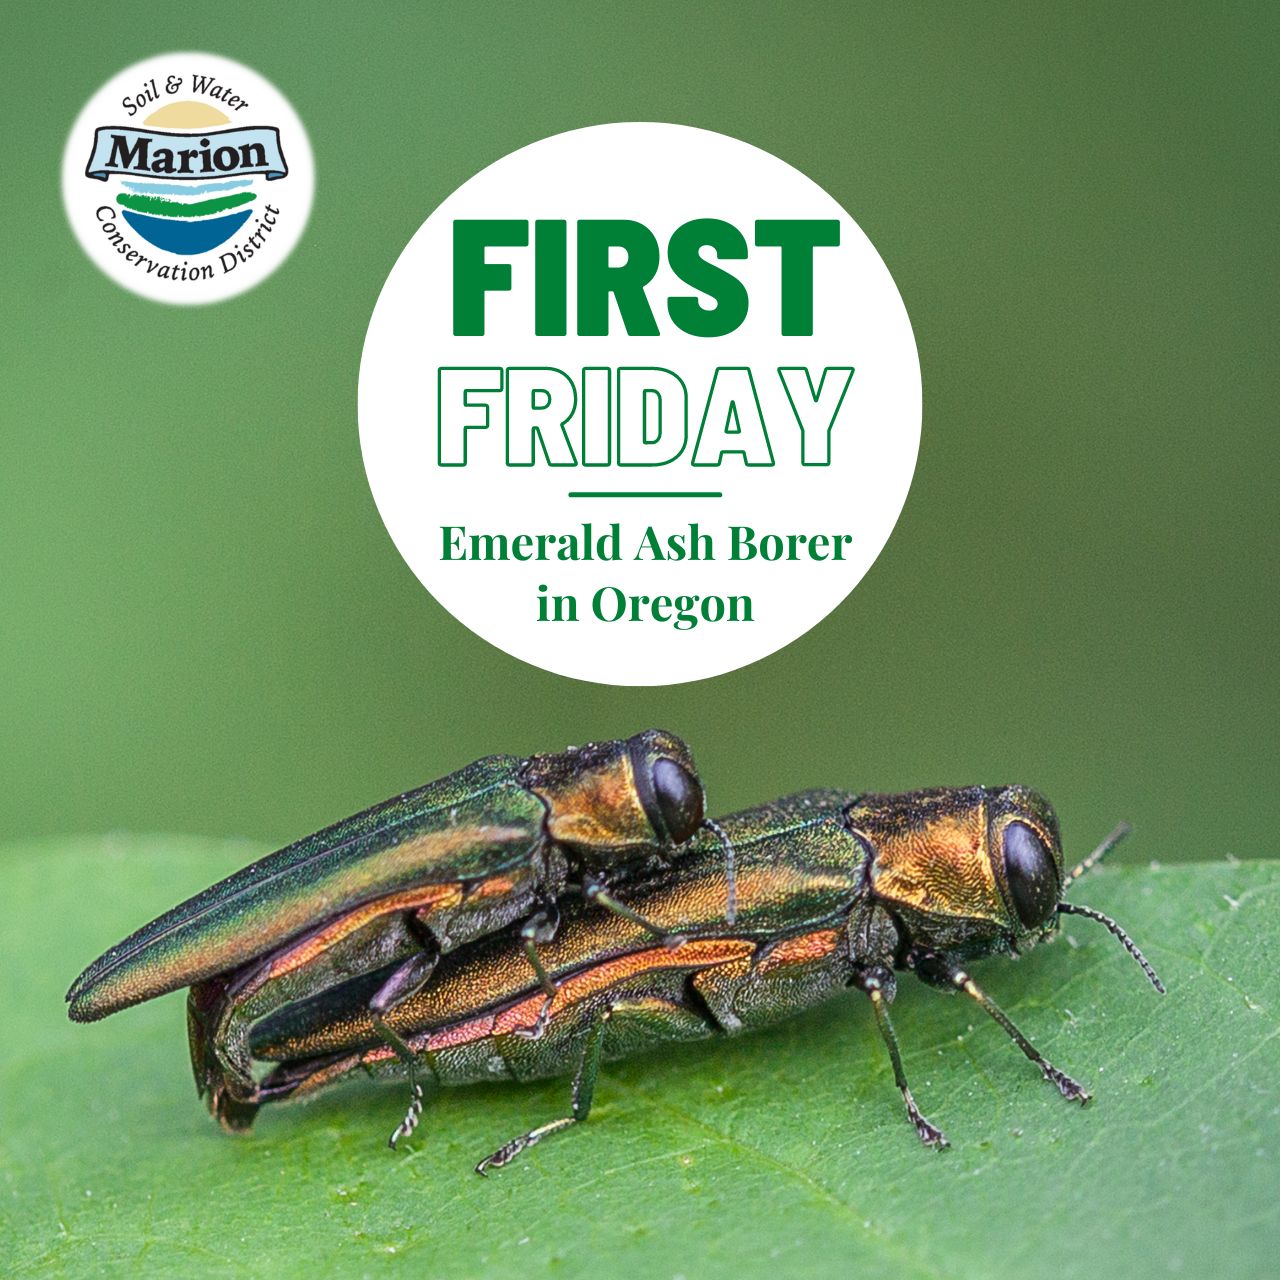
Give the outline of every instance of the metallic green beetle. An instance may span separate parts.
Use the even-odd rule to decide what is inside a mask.
[[[621,869],[664,861],[697,830],[705,812],[702,788],[688,748],[673,734],[653,729],[624,741],[609,741],[530,758],[495,756],[348,818],[248,866],[161,916],[106,952],[78,977],[67,994],[72,1020],[91,1021],[169,991],[190,985],[189,1022],[197,1084],[214,1114],[230,1129],[245,1124],[244,1102],[257,1088],[226,1022],[236,1003],[263,992],[265,1001],[281,1003],[325,984],[380,969],[381,982],[366,998],[371,1022],[384,1042],[410,1062],[413,1057],[386,1022],[387,1015],[428,982],[442,953],[517,921],[524,955],[549,997],[555,990],[537,954],[558,929],[558,899],[573,879],[587,897],[653,935],[666,936],[615,899],[608,890]]]
[[[533,1079],[575,1071],[571,1113],[507,1142],[477,1166],[479,1173],[507,1163],[532,1144],[587,1117],[600,1061],[651,1046],[768,1025],[854,986],[869,996],[909,1116],[923,1143],[945,1147],[943,1133],[921,1115],[906,1080],[887,1007],[895,995],[895,970],[910,969],[929,982],[967,993],[998,1023],[1066,1098],[1085,1102],[1085,1089],[1045,1060],[964,969],[978,956],[1018,953],[1055,932],[1059,914],[1070,912],[1100,920],[1122,941],[1160,991],[1160,980],[1119,926],[1099,913],[1063,902],[1061,891],[1116,843],[1122,828],[1073,871],[1065,874],[1056,818],[1045,799],[1023,787],[922,791],[898,796],[809,792],[707,824],[676,867],[630,887],[629,900],[645,918],[682,941],[674,947],[656,946],[642,927],[585,903],[567,907],[563,929],[543,955],[558,990],[550,1003],[529,978],[517,937],[488,937],[444,959],[435,981],[398,1007],[391,1020],[423,1071],[440,1084]],[[400,1073],[405,1063],[380,1040],[368,1009],[368,992],[380,978],[373,973],[273,1011],[247,1034],[253,1057],[275,1064],[246,1106],[302,1097],[358,1071]],[[736,865],[736,910],[729,909],[724,847],[731,845]]]

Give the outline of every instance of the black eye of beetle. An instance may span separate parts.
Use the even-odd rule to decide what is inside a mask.
[[[658,808],[671,840],[678,844],[684,843],[696,832],[704,817],[704,802],[702,790],[696,779],[678,763],[666,757],[658,759],[653,767],[652,776],[653,787]]]
[[[1003,847],[1006,876],[1014,907],[1022,924],[1029,929],[1044,926],[1052,916],[1057,902],[1059,889],[1057,871],[1051,855],[1038,835],[1025,823],[1014,821],[1008,824],[1003,833]]]

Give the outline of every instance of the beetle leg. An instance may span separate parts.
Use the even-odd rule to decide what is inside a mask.
[[[505,1166],[528,1148],[554,1133],[586,1120],[589,1114],[600,1066],[605,1029],[613,1011],[612,1005],[607,1005],[595,1015],[586,1033],[582,1056],[573,1084],[571,1114],[549,1122],[511,1140],[476,1164],[476,1172],[485,1176],[489,1169]]]
[[[527,1039],[540,1039],[544,1033],[558,988],[543,964],[537,950],[538,944],[548,943],[554,939],[560,925],[560,915],[558,906],[554,900],[548,900],[540,911],[526,921],[520,930],[527,958],[545,995],[543,1004],[535,1021],[531,1026],[516,1029],[514,1034]]]
[[[554,998],[557,988],[538,955],[537,946],[553,940],[559,928],[560,916],[557,904],[553,901],[547,901],[539,911],[528,919],[521,928],[520,933],[529,962],[542,988],[549,1000]]]
[[[684,944],[688,939],[683,935],[670,933],[627,906],[607,891],[602,882],[592,876],[585,876],[582,882],[582,893],[587,900],[600,905],[615,914],[637,925],[658,939],[669,949],[673,949]]]
[[[1045,1078],[1056,1086],[1064,1098],[1086,1104],[1091,1096],[1083,1086],[1048,1062],[1034,1047],[996,1003],[961,968],[951,968],[947,973],[950,982],[977,1002],[989,1016],[1001,1026],[1029,1060],[1039,1067]]]
[[[390,1136],[389,1145],[394,1150],[400,1140],[411,1135],[419,1122],[423,1107],[423,1089],[417,1077],[416,1056],[406,1042],[385,1022],[385,1014],[421,989],[430,978],[439,958],[438,948],[415,953],[397,967],[369,1001],[369,1008],[373,1025],[380,1038],[393,1049],[399,1059],[407,1065],[412,1100],[404,1118]]]
[[[886,968],[874,967],[861,971],[855,979],[855,984],[869,996],[876,1019],[877,1027],[889,1054],[896,1084],[901,1094],[909,1117],[920,1139],[926,1145],[940,1149],[948,1147],[949,1143],[943,1132],[926,1119],[919,1110],[906,1079],[896,1035],[887,1008],[895,988],[893,973]]]

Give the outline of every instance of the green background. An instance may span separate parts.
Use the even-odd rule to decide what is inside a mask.
[[[230,1],[209,10],[80,4],[10,16],[0,54],[5,190],[0,499],[0,850],[10,901],[0,932],[16,1013],[3,1042],[5,1253],[45,1271],[184,1263],[229,1272],[282,1254],[322,1260],[351,1212],[379,1247],[413,1237],[439,1273],[492,1274],[489,1245],[517,1272],[521,1237],[536,1237],[536,1273],[606,1274],[605,1253],[659,1273],[707,1274],[773,1266],[763,1203],[781,1207],[776,1247],[794,1261],[818,1240],[825,1274],[859,1251],[858,1223],[903,1242],[913,1275],[983,1274],[987,1255],[1025,1273],[1053,1243],[1088,1236],[1078,1272],[1121,1245],[1128,1265],[1211,1267],[1214,1240],[1275,1242],[1274,1201],[1258,1202],[1275,1154],[1274,945],[1246,867],[1100,881],[1089,897],[1121,913],[1174,985],[1162,1004],[1100,930],[991,982],[1084,1076],[1110,1087],[1093,1114],[1067,1115],[988,1028],[974,1085],[952,1039],[962,1010],[904,992],[908,1066],[956,1124],[954,1162],[922,1169],[865,1020],[835,1006],[770,1038],[611,1071],[580,1157],[550,1143],[494,1192],[465,1172],[479,1145],[558,1107],[564,1086],[454,1095],[413,1163],[384,1159],[379,1138],[402,1104],[388,1093],[330,1099],[242,1147],[222,1141],[189,1095],[177,997],[91,1030],[67,1025],[58,993],[99,947],[249,855],[491,751],[531,752],[662,723],[690,739],[718,811],[809,785],[888,789],[976,781],[1024,780],[1054,798],[1073,855],[1125,816],[1137,828],[1120,861],[1273,857],[1278,823],[1274,72],[1278,11],[1266,5],[311,4],[292,13]],[[925,385],[921,460],[899,527],[868,577],[824,624],[773,658],[710,682],[653,690],[580,684],[531,669],[476,639],[430,600],[392,548],[366,488],[356,434],[356,378],[364,330],[385,275],[419,223],[457,184],[513,148],[575,126],[639,118],[703,125],[765,147],[815,178],[854,215],[892,269],[915,327]],[[252,64],[290,97],[312,135],[318,187],[310,228],[289,262],[255,291],[212,308],[164,308],[120,290],[85,260],[64,220],[58,178],[66,130],[101,82],[144,55],[200,47]],[[747,1144],[710,1168],[707,1205],[668,1238],[688,1124],[658,1128],[670,1108]],[[811,1175],[851,1209],[836,1230],[782,1211],[823,1115],[843,1146],[836,1172]],[[249,844],[147,839],[3,841],[113,831],[244,837]],[[1234,1226],[1197,1229],[1184,1197],[1216,1186]],[[1076,1213],[1037,1233],[1018,1221],[1018,1204],[1060,1205],[1059,1178]],[[352,1271],[373,1265],[357,1234],[344,1246]],[[653,1173],[617,1181],[631,1154]],[[367,1186],[360,1211],[338,1201]]]
[[[719,812],[805,785],[885,789],[977,781],[1024,780],[1054,798],[1073,852],[1125,816],[1136,824],[1128,859],[1264,855],[1277,822],[1276,504],[1273,6],[383,5],[313,4],[294,22],[254,4],[225,3],[201,18],[148,5],[73,6],[8,24],[0,79],[11,212],[2,255],[5,322],[0,608],[0,835],[126,829],[240,835],[276,843],[491,751],[531,752],[662,723],[690,739]],[[520,145],[575,126],[629,119],[680,121],[722,131],[768,149],[811,175],[853,213],[892,269],[914,324],[924,377],[924,426],[918,470],[899,527],[868,577],[824,624],[770,660],[712,681],[657,690],[599,687],[538,672],[478,640],[427,597],[386,536],[363,477],[354,406],[366,320],[395,257],[433,206],[478,169]],[[258,289],[218,306],[184,309],[148,303],[111,284],[81,253],[64,220],[58,177],[66,131],[83,103],[108,76],[143,55],[204,47],[252,64],[288,94],[311,133],[318,188],[309,230],[290,260]]]

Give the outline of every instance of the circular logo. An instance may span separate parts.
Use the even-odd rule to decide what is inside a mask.
[[[373,496],[397,548],[429,591],[460,620],[498,648],[548,670],[601,683],[654,686],[710,677],[762,658],[824,619],[865,574],[893,530],[913,476],[922,418],[919,365],[908,315],[884,261],[848,213],[810,179],[771,154],[719,134],[674,124],[603,125],[561,134],[508,155],[463,184],[427,219],[403,252],[382,290],[366,336],[359,386],[360,439]]]
[[[314,172],[308,137],[289,103],[268,81],[242,64],[208,53],[169,53],[140,62],[117,74],[92,97],[74,123],[64,151],[62,181],[67,216],[84,251],[110,278],[139,295],[166,303],[191,305],[225,300],[258,284],[286,259],[304,230],[313,196]]]

